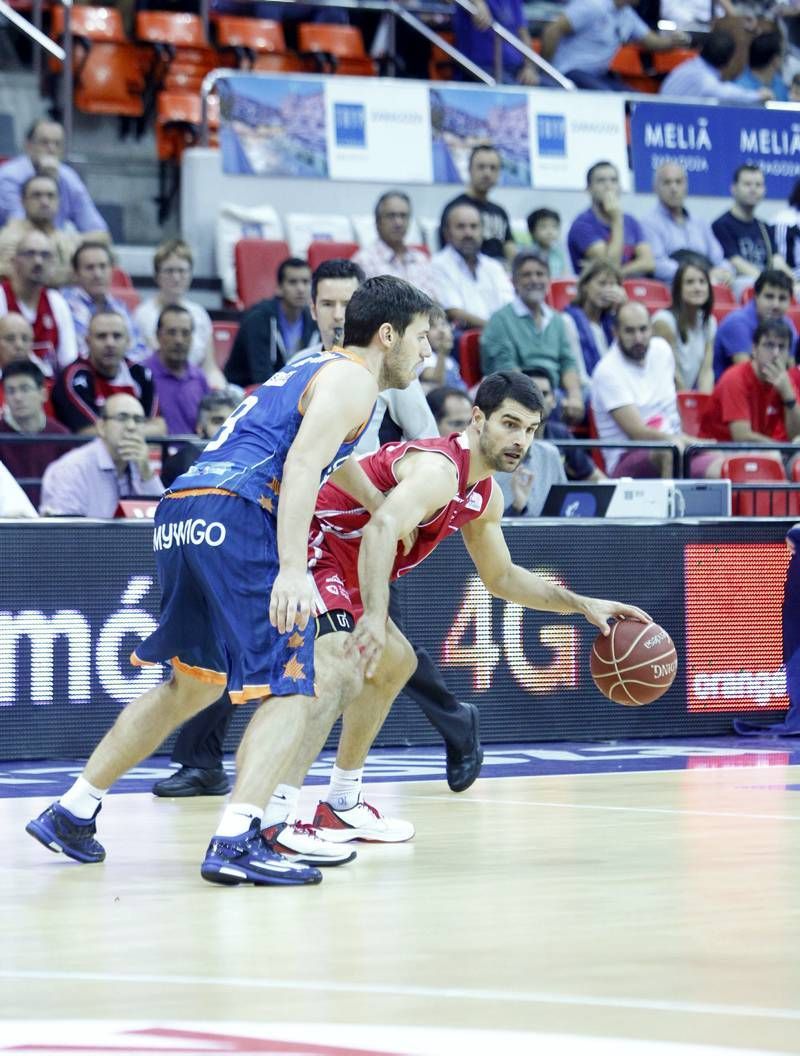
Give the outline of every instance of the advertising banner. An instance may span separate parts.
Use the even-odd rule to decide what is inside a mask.
[[[740,164],[757,164],[765,174],[767,198],[787,199],[800,173],[800,118],[797,111],[764,109],[756,107],[700,106],[636,102],[632,104],[631,145],[635,191],[652,192],[653,172],[665,161],[677,162],[687,171],[690,195],[728,197],[733,173]]]
[[[496,146],[503,160],[500,182],[502,186],[528,187],[531,181],[527,94],[523,91],[460,87],[438,87],[429,89],[432,137],[433,171],[434,182],[460,184],[467,183],[469,155],[476,145],[489,142]]]
[[[601,159],[613,162],[620,174],[620,184],[622,191],[631,188],[627,153],[624,100],[615,93],[593,93],[590,106],[584,93],[573,93],[535,90],[528,93],[532,171],[532,184],[534,188],[561,190],[583,190],[586,186],[586,174],[589,167]]]

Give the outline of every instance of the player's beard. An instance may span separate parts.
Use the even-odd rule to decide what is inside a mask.
[[[502,446],[492,445],[484,429],[479,438],[479,451],[484,462],[493,472],[513,472],[521,462],[525,452],[519,451],[511,446]],[[519,453],[519,458],[513,462],[504,456]]]
[[[408,369],[403,367],[399,356],[399,352],[402,342],[402,337],[397,337],[389,350],[385,354],[382,373],[382,380],[381,389],[391,388],[406,389],[414,379],[415,375],[409,373]]]

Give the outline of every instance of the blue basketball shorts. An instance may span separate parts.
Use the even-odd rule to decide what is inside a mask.
[[[226,685],[235,704],[271,695],[315,695],[313,662],[315,627],[313,618],[304,630],[281,635],[269,620],[270,593],[279,568],[275,520],[258,505],[227,491],[209,489],[179,492],[163,497],[155,515],[154,548],[163,601],[158,629],[137,647],[130,660],[136,664],[171,662],[175,669],[224,689]]]

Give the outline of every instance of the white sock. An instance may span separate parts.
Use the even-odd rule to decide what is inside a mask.
[[[244,835],[249,829],[253,819],[261,819],[262,811],[260,807],[245,803],[230,803],[225,809],[216,831],[217,835],[225,837],[233,837]]]
[[[264,829],[291,820],[295,820],[297,807],[300,794],[300,788],[284,784],[279,784],[273,793],[264,812],[263,820]]]
[[[76,780],[71,788],[58,800],[62,806],[77,818],[87,820],[92,818],[108,789],[98,789],[80,776]]]
[[[332,771],[329,786],[324,800],[337,809],[344,810],[351,809],[357,805],[361,791],[363,767],[356,770],[343,770],[334,765]]]

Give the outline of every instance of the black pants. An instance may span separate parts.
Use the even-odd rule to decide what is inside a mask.
[[[468,712],[450,692],[439,670],[426,650],[413,646],[418,662],[416,671],[404,688],[404,692],[416,703],[447,744],[459,750],[466,746],[471,727]],[[222,697],[197,715],[181,728],[172,753],[173,761],[185,766],[209,769],[220,765],[223,757],[225,737],[235,708],[226,692]],[[396,626],[402,632],[400,596],[398,585],[391,584],[389,614]]]

